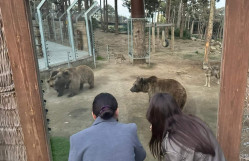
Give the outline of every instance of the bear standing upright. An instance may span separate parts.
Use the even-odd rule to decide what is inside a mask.
[[[68,97],[71,97],[77,94],[79,90],[79,89],[83,89],[84,83],[88,83],[90,89],[94,87],[94,75],[93,70],[89,67],[85,65],[79,65],[81,66],[66,69],[57,73],[54,83],[56,88],[57,85],[61,86],[59,85],[64,84],[69,84],[69,89],[70,95],[69,93]]]

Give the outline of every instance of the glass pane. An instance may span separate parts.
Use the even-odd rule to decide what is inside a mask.
[[[118,31],[116,35],[114,2],[108,2],[108,16],[104,16],[106,8],[103,7],[104,1],[84,3],[84,1],[51,0],[44,3],[37,1],[30,1],[34,36],[36,47],[36,53],[39,65],[40,77],[43,81],[42,87],[46,103],[45,107],[48,111],[46,116],[49,120],[50,133],[52,144],[53,160],[67,160],[69,147],[69,137],[74,134],[91,126],[94,121],[92,117],[92,103],[96,95],[103,92],[111,93],[118,100],[119,122],[124,123],[136,123],[138,136],[147,154],[146,161],[156,160],[150,152],[148,144],[151,136],[150,125],[146,118],[146,114],[149,104],[148,89],[141,89],[137,93],[130,90],[138,77],[147,78],[155,76],[159,79],[173,79],[186,89],[187,99],[180,97],[175,99],[183,101],[183,113],[196,115],[207,123],[215,134],[216,132],[219,89],[220,64],[222,53],[222,46],[225,5],[224,1],[217,2],[213,20],[213,29],[208,57],[208,63],[204,62],[205,49],[210,9],[210,1],[193,1],[182,4],[180,0],[173,1],[169,4],[162,1],[155,4],[155,8],[149,8],[146,1],[145,18],[132,19],[126,5],[122,6],[123,1],[118,1]],[[84,82],[80,78],[88,78],[92,70],[95,78]],[[165,13],[167,8],[169,17],[166,22]],[[86,66],[81,68],[82,64],[91,68],[85,72]],[[57,83],[61,75],[63,84]],[[184,30],[180,31],[182,25]],[[108,22],[104,21],[108,17]],[[67,76],[61,74],[68,74]]]

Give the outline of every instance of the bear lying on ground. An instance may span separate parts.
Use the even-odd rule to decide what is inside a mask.
[[[137,77],[137,79],[134,83],[132,88],[129,90],[132,92],[143,92],[147,93],[148,91],[149,98],[149,102],[155,93],[161,92],[164,93],[168,93],[172,95],[175,99],[178,105],[182,110],[184,106],[187,98],[187,96],[185,88],[177,81],[173,79],[162,79],[155,77],[157,76],[152,76],[148,78],[143,78]]]
[[[58,91],[63,91],[67,85],[69,86],[69,90],[70,94],[69,93],[68,97],[71,97],[77,94],[79,90],[79,89],[83,89],[84,83],[88,83],[90,87],[88,88],[93,88],[94,86],[94,75],[93,70],[89,67],[85,65],[81,65],[76,67],[65,69],[63,70],[58,72],[54,77],[55,77],[54,82],[54,88]],[[59,93],[58,97],[59,96],[64,93]]]

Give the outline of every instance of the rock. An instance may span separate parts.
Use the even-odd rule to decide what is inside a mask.
[[[216,45],[215,48],[218,50],[220,50],[221,46],[220,45]]]
[[[212,38],[211,43],[214,43],[216,41],[213,39]]]
[[[210,50],[211,52],[215,52],[216,51],[216,47],[212,46],[211,45]]]
[[[193,41],[196,41],[196,38],[195,37],[191,37],[192,42]]]

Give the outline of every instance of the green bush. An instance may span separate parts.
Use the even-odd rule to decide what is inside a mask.
[[[190,33],[186,28],[183,32],[183,39],[190,39],[191,35],[190,37]],[[178,28],[176,28],[174,32],[174,36],[176,37],[180,37],[180,29]],[[169,29],[169,35],[171,35],[171,29]]]

